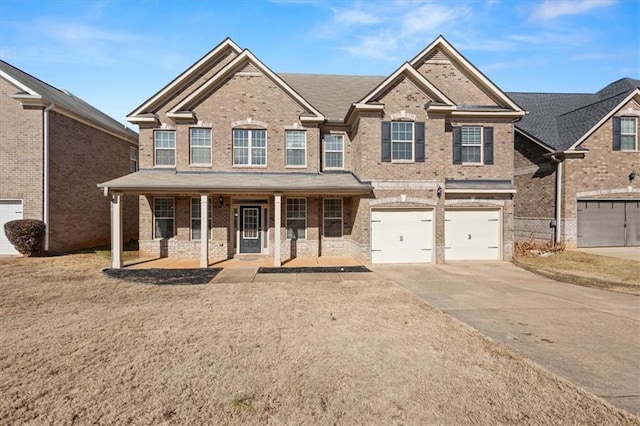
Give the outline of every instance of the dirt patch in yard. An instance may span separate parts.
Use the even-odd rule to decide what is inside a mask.
[[[0,259],[0,314],[3,348],[0,354],[0,423],[77,423],[327,424],[637,424],[640,420],[551,374],[504,347],[491,342],[472,329],[439,312],[391,282],[379,280],[305,283],[227,284],[196,286],[142,286],[102,276],[100,269],[107,266],[100,256],[86,254],[44,259]]]
[[[640,295],[640,262],[624,259],[602,256],[575,251],[563,251],[546,257],[538,256],[519,256],[513,261],[517,265],[535,273],[560,281],[581,285]]]

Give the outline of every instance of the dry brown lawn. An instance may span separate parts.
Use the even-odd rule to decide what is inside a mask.
[[[106,278],[98,271],[107,261],[98,255],[86,254],[42,259],[0,259],[0,314],[2,350],[0,354],[0,423],[69,424],[111,423],[272,424],[554,424],[640,424],[639,419],[620,411],[600,399],[547,372],[513,352],[490,341],[468,327],[430,307],[395,284],[380,280],[303,283],[210,284],[197,286],[159,286],[135,284]]]
[[[548,257],[532,256],[521,256],[516,259],[516,263],[532,271],[556,280],[582,285],[607,289],[640,295],[640,262],[624,259],[602,256],[575,251],[563,251]]]

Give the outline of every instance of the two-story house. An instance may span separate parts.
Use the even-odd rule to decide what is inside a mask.
[[[569,247],[618,246],[640,246],[640,189],[639,185],[640,155],[638,136],[640,129],[640,80],[625,78],[612,83],[594,94],[542,93],[509,93],[510,97],[528,111],[528,115],[516,124],[515,153],[515,181],[518,192],[515,209],[515,237],[517,241],[563,242]]]
[[[46,223],[45,250],[50,253],[61,253],[108,243],[110,239],[109,202],[94,188],[97,183],[137,170],[137,152],[138,134],[71,93],[56,88],[5,62],[0,60],[0,255],[19,254],[6,237],[3,227],[6,222],[18,219],[38,219]],[[138,205],[133,201],[127,203],[123,232],[124,238],[138,238]]]
[[[441,36],[387,77],[292,74],[276,74],[246,49],[227,39],[129,114],[128,120],[140,127],[140,171],[99,185],[112,201],[113,267],[121,267],[121,212],[124,195],[140,195],[140,251],[157,256],[199,257],[202,268],[215,261],[246,254],[272,256],[276,265],[289,258],[307,256],[348,255],[364,263],[407,262],[440,262],[463,259],[510,259],[513,251],[513,202],[514,124],[525,112]]]

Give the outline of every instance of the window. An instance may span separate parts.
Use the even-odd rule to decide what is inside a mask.
[[[286,155],[286,166],[302,167],[306,167],[306,131],[292,130],[287,130],[285,133]]]
[[[413,135],[413,122],[391,122],[391,157],[392,161],[413,161],[414,158],[413,153],[414,140]]]
[[[266,130],[233,129],[233,165],[262,166],[266,165]]]
[[[201,202],[200,198],[191,198],[191,240],[201,240]],[[208,198],[208,230],[207,239],[211,239],[212,221],[212,203],[211,198]]]
[[[155,161],[155,166],[175,166],[175,131],[156,130],[154,133]]]
[[[138,155],[138,151],[136,147],[130,147],[130,171],[135,173],[138,169],[138,158],[137,160]]]
[[[287,239],[306,239],[306,199],[302,198],[287,198],[286,219]]]
[[[154,239],[166,239],[174,237],[174,198],[154,198]]]
[[[482,163],[482,127],[462,127],[461,130],[462,156],[462,163]]]
[[[211,149],[212,145],[212,134],[211,129],[203,128],[190,128],[190,164],[195,165],[211,165],[212,161],[212,153]]]
[[[344,139],[343,135],[333,135],[329,134],[324,136],[324,154],[325,156],[324,167],[328,169],[334,168],[335,169],[342,169],[343,166]]]
[[[343,206],[342,199],[324,199],[324,219],[323,228],[325,237],[334,238],[341,238],[343,230]]]
[[[636,122],[636,118],[630,117],[620,117],[620,150],[636,150],[636,131],[637,127]]]

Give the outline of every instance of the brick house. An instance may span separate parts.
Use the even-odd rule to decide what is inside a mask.
[[[275,266],[292,257],[346,255],[365,263],[406,262],[439,262],[456,259],[510,259],[513,251],[513,205],[514,123],[525,112],[441,36],[390,75],[380,77],[274,73],[250,52],[228,38],[137,108],[126,118],[140,127],[140,171],[99,185],[112,199],[113,267],[123,266],[120,254],[123,195],[139,195],[141,252],[157,256],[199,257],[202,267],[216,261],[246,254],[272,256]]]
[[[0,60],[0,229],[0,254],[16,254],[15,248],[7,241],[3,228],[5,222],[16,219],[38,219],[47,223],[45,249],[52,254],[108,243],[110,238],[109,203],[95,187],[97,183],[129,173],[137,167],[137,134],[70,93],[58,89]],[[123,234],[125,238],[137,238],[138,224],[138,208],[133,200],[127,207]]]
[[[638,143],[640,115],[640,80],[626,78],[612,83],[594,94],[532,93],[509,93],[510,97],[526,110],[529,114],[516,124],[515,147],[515,181],[518,193],[515,205],[515,241],[547,241],[564,242],[570,247],[617,246],[640,246],[640,189],[638,185],[640,169],[640,153]]]

